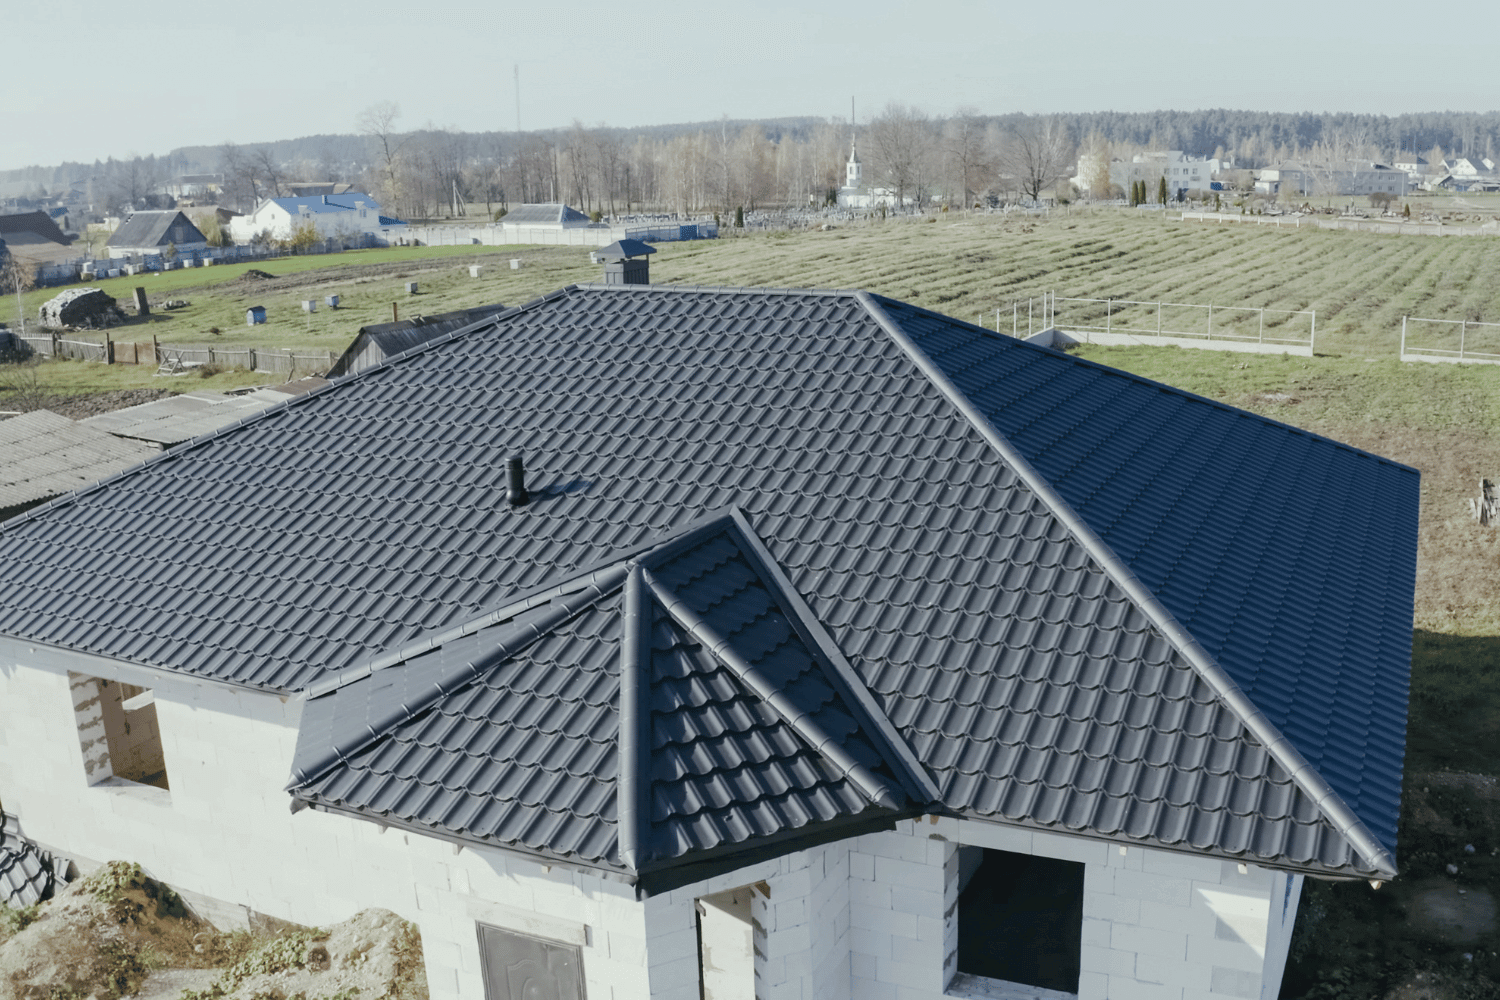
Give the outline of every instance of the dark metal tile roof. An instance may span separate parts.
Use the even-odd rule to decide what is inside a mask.
[[[785,577],[784,610],[817,627],[819,652],[854,678],[844,698],[866,699],[915,750],[923,769],[901,780],[908,797],[936,808],[1322,871],[1389,870],[1406,700],[1386,679],[1404,675],[1411,607],[1416,474],[1298,431],[895,303],[855,294],[628,286],[567,289],[170,453],[127,475],[0,528],[0,570],[26,585],[0,588],[0,632],[274,691],[358,683],[370,664],[459,641],[462,622],[510,619],[517,596],[623,556],[713,510],[735,505],[768,552],[759,574]],[[525,453],[534,501],[517,510],[505,502],[505,459]],[[1282,533],[1267,517],[1297,503],[1348,519]],[[1223,461],[1237,451],[1261,455],[1255,476]],[[1308,690],[1349,697],[1331,712]],[[1355,663],[1380,682],[1358,691]],[[367,771],[369,795],[392,794]],[[566,656],[591,661],[575,639]],[[1277,580],[1278,561],[1299,575]]]
[[[305,711],[294,767],[293,795],[324,807],[356,810],[437,831],[637,873],[726,852],[793,831],[828,830],[847,819],[907,805],[901,786],[911,764],[861,703],[841,692],[850,681],[801,637],[816,624],[798,621],[778,601],[779,585],[762,577],[759,559],[732,517],[724,516],[672,538],[515,616],[313,696]]]
[[[0,813],[0,905],[15,908],[28,907],[48,897],[54,885],[54,860],[51,855],[38,849],[35,844],[21,836],[16,818]]]
[[[555,203],[538,203],[534,204],[524,204],[512,209],[500,219],[503,223],[515,225],[536,225],[541,224],[564,225],[586,225],[589,221],[589,217],[565,204]]]
[[[1152,591],[1251,699],[1357,812],[1382,816],[1371,828],[1389,848],[1395,844],[1408,691],[1419,481],[1416,471],[1264,418],[1053,352],[1015,349],[1015,340],[951,323],[899,303],[885,302],[899,323]]]

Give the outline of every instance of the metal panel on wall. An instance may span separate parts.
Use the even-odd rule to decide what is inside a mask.
[[[581,953],[579,947],[517,933],[489,925],[477,924],[486,1000],[584,1000]]]

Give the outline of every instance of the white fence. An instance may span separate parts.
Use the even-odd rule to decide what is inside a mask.
[[[1121,299],[1060,297],[1048,292],[1039,299],[1014,300],[1011,307],[1012,336],[1034,338],[1047,331],[1049,343],[1172,346],[1261,353],[1283,353],[1312,356],[1316,325],[1316,311],[1142,301]],[[1003,309],[996,309],[996,331],[1003,330]]]
[[[634,239],[646,242],[667,242],[718,238],[718,225],[711,220],[700,220],[689,222],[668,221],[643,223],[630,221],[620,224],[565,227],[555,226],[524,226],[500,222],[475,225],[442,225],[408,226],[401,237],[408,242],[434,246],[468,245],[497,246],[516,244],[586,246],[601,247],[622,239]]]
[[[1500,364],[1500,323],[1493,323],[1403,317],[1400,358],[1404,362]]]
[[[1304,226],[1328,230],[1343,230],[1398,235],[1402,234],[1446,236],[1500,236],[1500,225],[1485,224],[1473,229],[1433,222],[1379,219],[1347,218],[1321,218],[1297,215],[1276,216],[1183,212],[1181,218],[1186,221],[1285,226],[1300,228]]]

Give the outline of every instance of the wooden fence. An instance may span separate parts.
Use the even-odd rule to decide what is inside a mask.
[[[111,339],[106,332],[96,339],[70,331],[70,333],[12,335],[12,342],[28,353],[46,357],[119,364],[170,366],[174,371],[209,365],[288,375],[328,370],[338,358],[337,352],[242,346],[186,345],[162,345],[155,340],[140,342]]]

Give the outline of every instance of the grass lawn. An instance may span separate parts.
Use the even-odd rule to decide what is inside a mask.
[[[1082,347],[1076,355],[1169,383],[1328,436],[1413,466],[1423,473],[1403,810],[1398,857],[1403,876],[1377,892],[1365,884],[1307,881],[1285,996],[1336,998],[1476,998],[1500,996],[1500,940],[1494,934],[1464,945],[1447,944],[1411,932],[1407,914],[1415,891],[1451,884],[1500,896],[1500,800],[1469,774],[1500,776],[1500,604],[1495,595],[1500,529],[1480,526],[1465,509],[1482,476],[1500,480],[1500,367],[1409,364],[1355,358],[1256,356],[1171,348]],[[1432,993],[1390,993],[1420,973]],[[1460,876],[1449,876],[1446,865],[1459,864]]]

